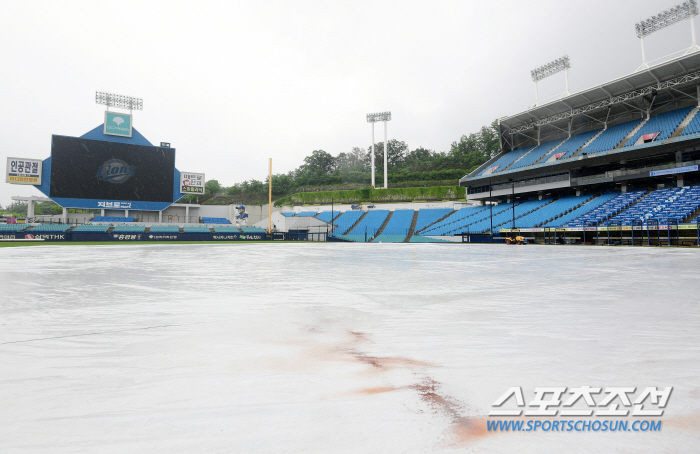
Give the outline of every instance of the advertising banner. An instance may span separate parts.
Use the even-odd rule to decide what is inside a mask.
[[[649,176],[657,176],[673,174],[683,173],[695,171],[698,171],[699,167],[698,165],[693,165],[695,166],[690,166],[667,169],[656,171],[651,171]]]
[[[104,130],[104,134],[125,137],[132,137],[132,116],[129,114],[124,114],[106,111],[105,113]]]
[[[6,179],[6,183],[16,184],[37,185],[41,185],[42,160],[21,158],[17,158],[7,157]]]
[[[655,140],[660,134],[660,132],[653,132],[655,133],[646,134],[641,137],[643,143],[647,143]]]
[[[31,231],[25,232],[8,232],[0,235],[0,239],[8,240],[13,239],[56,241],[114,241],[118,242],[131,241],[257,241],[270,240],[271,238],[267,233],[223,233],[219,234],[215,233],[99,233],[77,232],[59,232],[55,233],[43,232],[31,233]]]
[[[180,177],[180,192],[186,194],[204,194],[205,190],[204,183],[205,185],[205,174],[201,173],[181,172]]]

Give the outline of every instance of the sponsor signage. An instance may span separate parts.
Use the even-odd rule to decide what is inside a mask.
[[[646,134],[641,137],[643,143],[646,143],[654,141],[660,134],[660,132],[653,132],[655,133]]]
[[[563,156],[568,152],[559,152],[554,155],[555,159],[556,160],[560,159]]]
[[[163,240],[177,240],[178,238],[178,234],[149,234],[147,235],[143,235],[143,239],[150,240],[160,241]]]
[[[6,180],[7,183],[16,184],[41,185],[42,160],[33,159],[17,158],[7,157]]]
[[[186,194],[204,194],[205,190],[204,186],[205,182],[205,174],[201,173],[181,172],[180,175],[180,192]]]
[[[697,164],[693,166],[689,166],[655,171],[651,171],[649,176],[659,176],[664,175],[684,173],[689,172],[698,171],[699,168]]]
[[[112,235],[114,239],[119,241],[130,240],[140,240],[143,234],[112,234]]]
[[[65,233],[55,234],[27,234],[21,233],[17,234],[16,238],[31,239],[57,240],[65,240],[70,239],[70,235]]]
[[[125,137],[132,137],[132,116],[129,114],[124,114],[106,111],[105,113],[104,130],[104,134]]]

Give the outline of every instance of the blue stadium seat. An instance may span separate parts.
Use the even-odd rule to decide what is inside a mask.
[[[28,227],[26,224],[0,224],[0,232],[18,232]]]
[[[352,211],[347,211],[343,213],[334,220],[333,225],[337,227],[334,231],[334,235],[337,236],[343,234],[353,226],[357,221],[365,212],[361,210],[354,210]]]
[[[643,135],[660,132],[654,141],[659,141],[664,140],[670,136],[692,109],[691,107],[686,107],[688,108],[679,109],[657,115],[650,118],[633,136],[626,142],[625,146],[633,146]]]
[[[152,233],[179,233],[179,226],[175,225],[174,226],[170,225],[154,225],[156,226],[151,226],[149,232]]]
[[[415,212],[415,210],[409,209],[403,209],[401,210],[395,210],[381,234],[381,236],[394,235],[403,235],[404,240],[410,229]]]
[[[353,230],[347,233],[350,235],[367,235],[368,239],[375,236],[381,226],[386,219],[390,211],[388,210],[372,210],[367,212],[367,214]]]
[[[580,205],[586,206],[593,197],[592,195],[586,195],[584,196],[579,196],[563,197],[544,206],[528,215],[516,220],[516,228],[551,227],[562,225],[574,211],[581,209]],[[574,217],[579,214],[573,214]]]
[[[106,233],[111,226],[107,224],[92,225],[88,224],[82,224],[84,225],[79,225],[74,228],[71,232],[76,232],[97,233]]]
[[[67,231],[73,225],[65,224],[40,224],[31,228],[31,232],[59,232],[59,233]]]
[[[114,227],[112,233],[144,233],[146,228],[144,225],[119,225]],[[153,232],[153,226],[150,231]]]
[[[208,227],[202,226],[186,226],[184,227],[183,228],[183,233],[211,233],[211,231]]]
[[[331,222],[333,215],[336,219],[341,213],[341,211],[337,210],[333,211],[324,211],[320,213],[316,218],[324,222],[329,223]]]
[[[513,164],[509,169],[515,169],[529,166],[535,164],[538,160],[551,152],[557,146],[562,143],[563,139],[556,140],[544,143],[534,148],[520,159]]]
[[[448,208],[443,208],[439,209],[419,209],[418,215],[414,231],[417,232],[429,226],[440,219],[451,213],[456,213],[456,211],[452,209]]]
[[[622,141],[643,119],[638,119],[612,126],[603,131],[600,135],[581,151],[582,154],[597,154],[612,150],[618,146]]]
[[[700,186],[691,186],[693,187],[671,188],[659,189],[651,192],[629,208],[611,217],[608,222],[619,222],[623,225],[631,225],[636,221],[640,221],[645,224],[650,220],[654,220],[661,224],[666,224],[673,219],[680,223],[693,214],[700,206]]]

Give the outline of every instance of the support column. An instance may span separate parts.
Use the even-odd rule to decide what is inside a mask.
[[[69,222],[67,221],[68,215],[68,210],[67,208],[63,208],[62,211],[62,221],[65,225],[66,224]]]
[[[101,209],[101,216],[104,217],[105,215],[105,209]]]
[[[387,189],[388,187],[388,151],[387,128],[387,122],[385,119],[384,124],[384,188]]]
[[[186,205],[185,210],[185,222],[188,223],[189,221],[189,205]]]
[[[676,176],[677,182],[677,187],[679,187],[679,188],[684,186],[684,178],[682,174],[680,174]]]
[[[34,213],[35,211],[34,200],[30,199],[28,202],[28,206],[27,215],[28,218],[34,218],[35,214]]]
[[[627,184],[628,183],[625,182],[621,183],[621,191],[622,193],[626,193],[627,191]]]
[[[125,217],[129,217],[129,210],[127,210],[129,209],[125,210]]]
[[[157,222],[161,223],[163,222],[162,220],[163,212],[161,211],[159,211],[159,221]]]
[[[575,189],[576,191],[576,195],[577,197],[581,195],[581,188],[577,188]]]
[[[543,198],[543,193],[544,192],[540,191],[538,193],[538,200],[542,200]]]

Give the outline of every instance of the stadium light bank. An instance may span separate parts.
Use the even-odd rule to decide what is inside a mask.
[[[571,67],[569,55],[565,55],[551,62],[541,66],[535,69],[531,70],[531,75],[532,79],[535,83],[536,89],[536,101],[535,106],[539,106],[539,98],[538,81],[565,70],[565,95],[567,96],[570,94],[569,89],[569,84],[568,71]]]
[[[96,91],[95,99],[97,104],[106,105],[109,111],[109,107],[113,107],[131,110],[143,110],[143,99],[134,97],[109,93]]]
[[[374,156],[375,146],[374,123],[381,121],[384,121],[384,189],[388,188],[388,156],[387,129],[387,122],[391,120],[391,112],[370,113],[366,115],[368,122],[372,124],[372,134],[371,157],[371,181],[372,187],[375,187],[375,163]]]
[[[646,59],[645,51],[644,38],[655,32],[681,21],[689,19],[691,27],[691,38],[692,42],[690,48],[685,50],[684,55],[700,50],[696,42],[694,22],[693,17],[698,15],[698,6],[696,0],[689,0],[671,8],[640,22],[635,24],[636,34],[641,41],[642,57],[642,64],[637,70],[649,68],[649,65]]]

